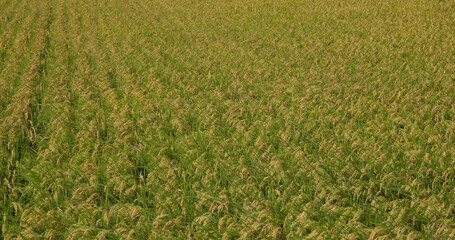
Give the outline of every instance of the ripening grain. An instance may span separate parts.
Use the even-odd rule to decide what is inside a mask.
[[[455,4],[451,0],[432,1],[396,1],[350,0],[341,2],[296,0],[199,1],[181,0],[96,0],[0,1],[0,239],[417,239],[453,239],[455,235]]]

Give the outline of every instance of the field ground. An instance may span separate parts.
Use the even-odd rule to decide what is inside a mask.
[[[0,0],[0,239],[268,239],[455,239],[455,2],[451,0],[430,1],[354,0],[341,1],[273,0],[131,0],[79,0],[19,1]]]

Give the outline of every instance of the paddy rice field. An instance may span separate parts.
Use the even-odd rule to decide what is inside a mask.
[[[337,1],[281,0],[130,0],[46,0],[0,0],[0,239],[432,239],[455,239],[455,2],[451,0],[430,1],[356,0]]]

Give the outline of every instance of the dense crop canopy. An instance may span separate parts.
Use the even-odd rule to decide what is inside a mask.
[[[426,1],[360,0],[335,1],[285,0],[96,0],[90,1],[74,0],[22,1],[0,0],[0,239],[304,239],[446,239],[455,238],[455,4],[453,0]]]

